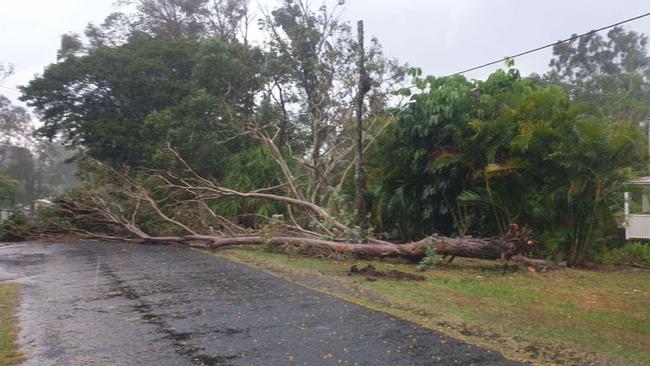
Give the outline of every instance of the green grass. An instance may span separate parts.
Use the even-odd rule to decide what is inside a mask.
[[[503,274],[495,262],[466,259],[457,260],[454,265],[430,270],[420,273],[414,265],[394,261],[326,260],[268,252],[262,249],[243,248],[224,251],[220,255],[256,266],[305,285],[375,309],[387,312],[425,326],[491,349],[497,350],[512,358],[546,364],[580,365],[585,364],[650,365],[650,270],[627,270],[600,272],[567,269],[543,273],[535,273],[524,270],[514,273]],[[371,262],[379,270],[391,269],[422,274],[428,279],[423,282],[411,282],[388,280],[369,281],[361,277],[351,277],[346,274],[352,264],[364,265]]]
[[[17,285],[11,284],[0,284],[0,365],[5,366],[17,365],[23,361],[23,359],[18,349],[16,339],[18,332],[17,318],[15,313],[18,305],[18,289]]]

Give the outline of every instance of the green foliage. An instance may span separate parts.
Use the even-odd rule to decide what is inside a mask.
[[[149,132],[143,129],[144,118],[155,110],[162,110],[177,103],[190,93],[192,54],[197,44],[191,41],[172,41],[157,39],[144,35],[134,35],[127,44],[117,47],[102,46],[90,49],[85,55],[71,56],[48,66],[42,76],[35,78],[23,90],[22,99],[41,113],[44,125],[38,132],[43,136],[50,138],[62,133],[70,147],[86,147],[89,155],[104,160],[138,165],[145,159],[148,146],[146,137]]]
[[[110,175],[121,170],[152,195],[170,216],[211,230],[220,214],[245,227],[263,227],[273,215],[289,213],[285,205],[240,198],[221,199],[211,205],[212,217],[202,217],[190,192],[171,192],[141,168],[157,169],[181,176],[187,172],[162,150],[171,144],[199,174],[224,186],[244,192],[273,187],[277,194],[290,179],[296,195],[325,208],[337,221],[354,228],[353,183],[352,107],[357,94],[357,59],[359,48],[349,24],[332,17],[338,6],[312,9],[307,2],[286,0],[260,20],[260,28],[268,34],[263,50],[238,40],[236,31],[246,12],[246,1],[135,0],[136,15],[113,14],[102,26],[89,26],[85,40],[75,34],[64,35],[57,61],[23,88],[23,100],[35,108],[44,124],[37,134],[50,139],[61,135],[68,146],[117,170],[112,172],[87,165],[83,172],[84,188],[71,193],[83,201],[91,191],[151,234],[172,235],[180,230],[164,223],[150,206],[134,204],[130,189]],[[409,70],[415,89],[401,89],[398,94],[410,99],[387,119],[388,85],[402,81],[405,70],[394,60],[387,59],[375,38],[366,49],[366,66],[372,85],[365,110],[366,150],[367,201],[375,231],[406,241],[432,234],[489,236],[503,234],[511,223],[532,226],[546,256],[566,254],[571,264],[579,264],[618,229],[614,214],[620,207],[620,183],[639,172],[646,158],[643,138],[634,124],[648,115],[649,67],[645,36],[615,28],[606,41],[596,33],[556,47],[551,73],[542,78],[522,78],[512,61],[483,81],[468,80],[463,76],[427,77],[417,68]],[[17,178],[34,199],[39,182],[36,164],[49,154],[45,148],[37,154],[16,147],[4,173]],[[0,100],[4,131],[24,131],[27,113]],[[0,175],[0,200],[11,200],[18,188]],[[333,222],[299,222],[329,228]],[[0,157],[3,163],[9,149],[2,146]]]
[[[486,82],[471,82],[460,76],[441,78],[415,76],[414,83],[421,92],[411,96],[411,102],[403,109],[397,112],[398,122],[390,132],[392,139],[387,142],[387,156],[379,152],[374,158],[381,162],[370,162],[383,171],[374,174],[378,179],[372,181],[378,205],[382,207],[382,227],[384,231],[398,233],[404,240],[426,236],[432,232],[450,234],[465,226],[462,218],[472,214],[455,203],[457,196],[475,185],[488,165],[503,162],[510,140],[515,132],[506,123],[495,118],[506,110],[508,104],[532,86],[531,82],[520,79],[517,70],[495,72]],[[415,69],[411,75],[420,74]]]
[[[308,2],[285,1],[258,22],[269,37],[263,49],[252,46],[238,31],[247,11],[247,1],[233,0],[220,2],[173,0],[133,1],[134,14],[111,14],[102,25],[89,25],[83,37],[72,33],[62,37],[58,60],[23,88],[23,100],[35,108],[44,124],[37,132],[39,136],[49,138],[60,136],[68,147],[78,148],[78,159],[89,157],[121,171],[124,167],[139,183],[144,169],[178,169],[163,150],[169,144],[200,174],[231,188],[248,191],[286,183],[288,175],[302,198],[329,208],[329,192],[347,190],[346,184],[337,185],[332,177],[351,177],[345,170],[351,159],[351,116],[357,91],[356,59],[360,51],[350,25],[331,16],[343,3],[332,8],[311,6]],[[377,40],[372,38],[366,48],[366,66],[373,89],[368,93],[366,115],[376,118],[384,115],[391,85],[403,79],[403,71],[396,61],[385,57]],[[260,226],[261,217],[284,212],[285,206],[234,198],[222,200],[210,208],[245,226]],[[152,234],[159,222],[151,216],[142,223]],[[127,198],[107,195],[131,212]],[[108,187],[84,181],[89,187],[112,192]],[[381,123],[372,123],[368,128],[368,135],[378,130]],[[155,198],[166,199],[161,189]],[[287,162],[279,164],[276,160],[281,156]],[[274,144],[264,143],[270,137]]]
[[[433,246],[428,246],[427,248],[425,257],[423,257],[419,264],[421,268],[431,268],[435,267],[438,261],[438,255]]]
[[[23,186],[21,182],[9,176],[0,173],[0,204],[11,204],[15,203],[23,190]]]
[[[8,220],[4,221],[0,221],[0,242],[3,241],[8,242],[25,240],[32,229],[30,222],[24,212],[20,211],[16,211],[11,214]]]
[[[226,43],[219,40],[171,39],[136,33],[131,35],[127,42],[119,46],[96,45],[86,49],[84,53],[71,55],[47,67],[43,75],[34,79],[24,89],[22,99],[41,113],[44,126],[38,130],[39,135],[50,138],[62,133],[70,147],[83,147],[90,157],[118,164],[153,166],[154,154],[169,142],[176,144],[183,153],[189,153],[191,162],[199,162],[208,154],[219,156],[224,154],[204,151],[233,132],[233,125],[241,124],[242,113],[250,110],[250,97],[255,90],[254,77],[248,67],[254,60],[253,51],[235,42]]]
[[[626,243],[623,247],[605,253],[602,259],[603,263],[611,265],[618,265],[635,264],[647,266],[650,266],[650,246],[646,244],[637,241]]]
[[[264,146],[255,146],[248,149],[226,157],[224,164],[229,167],[237,168],[228,170],[221,181],[224,186],[244,192],[253,191],[262,187],[272,187],[281,183],[283,179],[275,161],[271,157]],[[216,212],[227,217],[240,217],[243,221],[251,226],[259,227],[275,214],[281,214],[286,212],[284,205],[257,200],[233,198],[218,203],[212,207]]]
[[[370,165],[374,166],[380,171],[369,173],[369,181],[377,198],[375,205],[381,207],[381,230],[396,233],[404,239],[427,235],[433,231],[447,233],[453,230],[453,221],[449,218],[450,204],[458,193],[463,191],[465,168],[459,165],[435,165],[441,161],[457,161],[457,147],[451,144],[456,128],[464,128],[469,122],[468,108],[471,104],[470,92],[473,86],[462,77],[445,78],[439,79],[431,77],[425,79],[416,78],[415,83],[421,89],[421,93],[411,96],[411,103],[398,113],[399,120],[397,124],[392,126],[384,150],[373,157],[380,161],[371,161]],[[436,161],[430,154],[433,150],[437,152]],[[444,179],[435,179],[444,175]]]
[[[416,77],[414,83],[421,91],[411,96],[411,102],[397,113],[399,120],[393,130],[387,156],[377,155],[385,174],[375,173],[381,177],[373,182],[377,205],[381,207],[381,225],[385,231],[398,233],[405,238],[421,237],[435,231],[449,234],[470,232],[480,236],[503,234],[511,223],[531,226],[541,241],[549,240],[548,254],[564,252],[572,263],[581,263],[599,242],[616,231],[614,212],[620,204],[619,184],[644,165],[645,156],[643,137],[633,125],[610,120],[588,105],[571,102],[565,91],[557,86],[543,86],[520,77],[517,70],[495,72],[485,81],[470,82],[459,76],[447,78]]]

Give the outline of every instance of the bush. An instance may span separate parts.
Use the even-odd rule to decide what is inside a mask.
[[[436,251],[432,246],[428,246],[426,252],[426,256],[420,261],[419,265],[421,269],[430,268],[434,268],[436,265],[438,257],[438,255]]]
[[[0,222],[0,241],[22,241],[26,239],[28,234],[31,230],[31,226],[28,218],[24,212],[20,211],[15,211],[9,218],[9,219],[3,222]]]
[[[639,264],[639,265],[650,266],[650,246],[637,241],[635,242],[631,242],[620,248],[607,253],[603,257],[603,263],[610,265]]]

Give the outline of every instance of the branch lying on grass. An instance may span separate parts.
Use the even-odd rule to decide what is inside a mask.
[[[635,268],[646,269],[650,269],[650,266],[643,265],[636,263],[632,262],[634,263],[629,263],[629,265]]]

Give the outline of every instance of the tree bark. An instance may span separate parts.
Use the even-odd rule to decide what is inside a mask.
[[[221,237],[206,235],[190,235],[174,237],[152,237],[143,233],[137,235],[138,239],[124,239],[133,242],[167,244],[174,243],[191,245],[192,243],[201,242],[206,244],[198,246],[210,249],[220,249],[233,246],[258,245],[283,246],[292,246],[314,251],[329,252],[360,257],[372,257],[376,258],[397,257],[413,260],[419,260],[425,257],[429,248],[433,248],[437,254],[442,255],[484,259],[510,259],[514,256],[524,254],[528,251],[531,242],[524,236],[509,233],[503,236],[485,239],[480,239],[468,237],[457,238],[443,237],[433,237],[418,241],[405,244],[398,244],[386,242],[378,242],[367,244],[358,244],[310,238],[282,236],[271,237],[257,236]],[[112,236],[111,239],[121,239]]]
[[[147,237],[136,240],[145,243],[173,243],[188,244],[192,242],[205,242],[205,247],[211,249],[220,249],[233,246],[260,245],[301,247],[309,250],[329,252],[360,257],[373,257],[377,258],[396,257],[417,260],[424,258],[429,247],[433,248],[437,254],[462,257],[485,259],[509,259],[516,254],[521,254],[514,238],[501,237],[486,239],[438,237],[405,244],[384,243],[366,244],[357,244],[309,238],[277,236],[268,238],[262,236],[218,237],[203,235],[188,235],[180,237]]]

